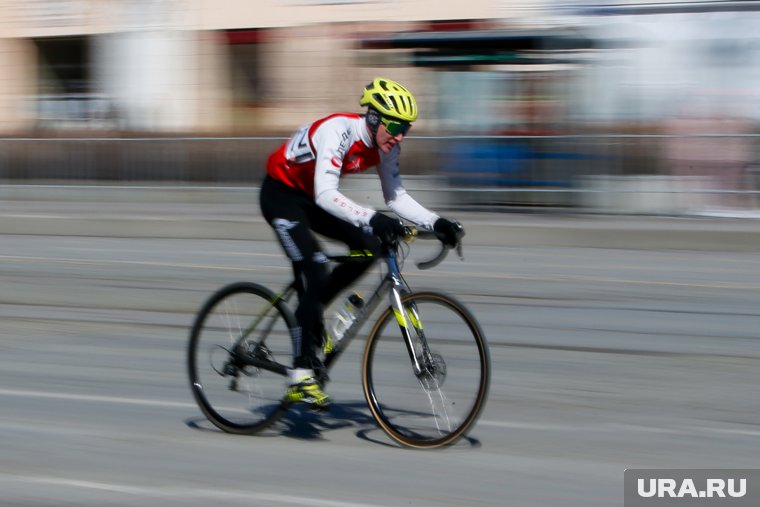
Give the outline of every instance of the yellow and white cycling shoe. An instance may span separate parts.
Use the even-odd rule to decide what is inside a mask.
[[[298,402],[307,404],[312,410],[325,410],[329,408],[330,402],[329,396],[323,392],[321,386],[314,376],[309,375],[300,378],[294,383],[289,385],[286,392],[285,399],[286,401],[295,403]]]

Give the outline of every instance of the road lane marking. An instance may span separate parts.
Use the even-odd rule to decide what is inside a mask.
[[[259,271],[270,272],[274,270],[291,271],[291,266],[269,266],[247,267],[222,266],[206,264],[183,263],[171,262],[145,261],[91,259],[58,258],[0,255],[0,260],[34,263],[42,262],[63,264],[86,265],[127,265],[140,266],[163,267],[171,267],[197,269],[209,269],[239,271]]]
[[[722,289],[755,291],[760,289],[760,284],[756,283],[728,282],[687,282],[660,280],[640,280],[615,277],[606,277],[579,275],[522,275],[490,272],[486,274],[478,272],[458,271],[446,271],[444,275],[476,279],[486,277],[490,279],[567,283],[583,282],[588,283],[625,284],[643,286],[682,287],[708,289]],[[4,255],[0,255],[0,260],[33,263],[47,262],[52,263],[82,265],[123,265],[157,267],[165,267],[255,272],[290,271],[292,267],[283,265],[273,266],[243,267],[225,266],[206,264],[148,261],[60,258]],[[443,272],[431,273],[412,272],[405,275],[411,277],[440,278]]]
[[[0,396],[22,397],[35,398],[43,398],[59,400],[81,401],[86,402],[149,406],[180,408],[194,408],[198,406],[190,402],[180,402],[161,400],[154,400],[108,396],[88,395],[42,391],[4,389],[0,389]]]
[[[144,486],[110,482],[92,481],[66,478],[62,477],[40,476],[35,477],[6,474],[0,474],[0,482],[51,486],[100,491],[138,496],[163,497],[181,497],[194,498],[203,497],[211,499],[224,499],[245,500],[254,505],[261,502],[291,505],[312,505],[320,507],[389,507],[388,505],[340,501],[340,500],[321,499],[310,496],[289,495],[276,493],[264,493],[252,490],[214,489],[208,488],[168,487]]]
[[[690,425],[686,425],[678,427],[663,427],[618,423],[590,423],[573,425],[569,424],[553,424],[524,422],[479,420],[476,424],[476,428],[480,426],[493,427],[504,429],[543,431],[555,432],[570,431],[599,432],[603,431],[618,432],[636,432],[670,434],[694,434],[713,433],[731,435],[760,436],[760,430],[733,428],[724,428]]]

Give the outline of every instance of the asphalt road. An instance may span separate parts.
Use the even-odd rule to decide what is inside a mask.
[[[141,237],[137,234],[19,234],[0,236],[0,312],[4,329],[0,338],[0,487],[3,507],[316,505],[321,506],[424,506],[605,507],[623,504],[623,473],[626,468],[754,468],[760,451],[760,395],[757,388],[760,362],[760,261],[752,252],[728,251],[721,245],[696,249],[555,246],[548,236],[545,245],[513,246],[514,237],[469,242],[463,262],[451,257],[434,271],[420,272],[407,262],[407,280],[413,287],[442,289],[458,295],[478,317],[491,345],[493,374],[490,396],[483,415],[467,439],[450,448],[417,452],[397,447],[377,428],[364,404],[359,375],[360,342],[354,342],[332,374],[333,411],[323,416],[294,410],[275,429],[260,436],[232,436],[213,429],[193,403],[184,367],[187,337],[193,314],[211,292],[227,282],[247,279],[278,286],[289,274],[278,248],[264,240]],[[472,228],[472,238],[489,236]],[[425,256],[423,245],[411,257]]]

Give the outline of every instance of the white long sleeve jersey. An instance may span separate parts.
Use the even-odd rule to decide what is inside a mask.
[[[347,113],[338,113],[323,118],[301,128],[284,144],[269,156],[267,163],[267,173],[273,178],[289,186],[300,190],[313,197],[317,205],[331,214],[358,226],[366,226],[377,211],[362,206],[345,196],[339,189],[340,178],[345,175],[364,171],[376,166],[380,179],[384,199],[390,210],[402,218],[420,227],[430,230],[438,216],[421,205],[408,194],[402,184],[399,167],[400,145],[396,144],[387,155],[375,147],[363,116]]]

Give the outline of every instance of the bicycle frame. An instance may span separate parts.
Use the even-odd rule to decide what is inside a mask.
[[[387,246],[383,256],[387,269],[386,273],[372,294],[359,311],[357,317],[345,333],[335,350],[324,359],[325,367],[328,369],[357,335],[361,327],[381,303],[386,293],[389,298],[391,305],[402,330],[411,357],[415,365],[415,373],[422,371],[414,354],[411,334],[408,330],[401,300],[402,295],[411,292],[410,288],[402,278],[398,264],[395,246]],[[347,260],[344,256],[330,258],[336,260]]]
[[[410,293],[411,289],[401,275],[397,257],[397,245],[387,245],[382,256],[388,270],[372,294],[359,311],[357,317],[332,352],[325,357],[324,364],[327,371],[357,335],[361,327],[381,303],[383,299],[387,296],[403,336],[415,374],[419,376],[425,369],[420,362],[420,358],[415,354],[414,339],[409,324],[416,330],[415,334],[423,343],[423,350],[427,350],[419,316],[413,304],[405,307],[402,302],[403,295]],[[263,310],[246,329],[241,335],[233,347],[232,353],[236,361],[246,365],[265,369],[284,375],[288,373],[289,367],[246,353],[242,347],[244,342],[280,300],[288,302],[297,291],[297,282],[295,279],[271,301],[271,306]],[[355,257],[340,255],[327,256],[333,262],[355,262]],[[261,339],[256,343],[256,347],[260,347],[274,324],[274,320],[262,330]]]

